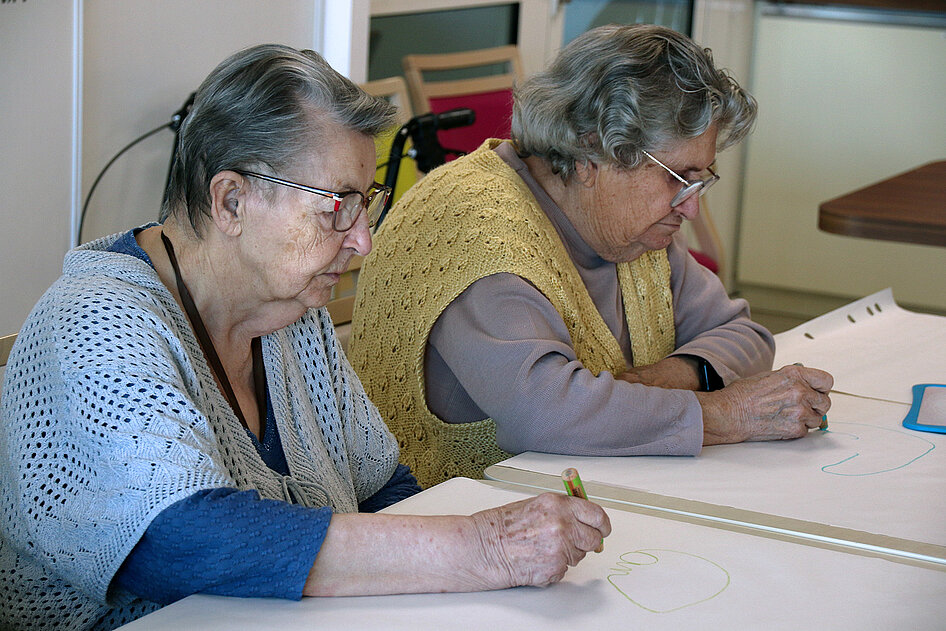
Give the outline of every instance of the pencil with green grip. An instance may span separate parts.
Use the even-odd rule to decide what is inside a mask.
[[[588,497],[578,473],[575,468],[567,468],[562,473],[562,479],[568,495],[587,500]],[[595,550],[596,554],[603,551],[603,538],[600,544]]]

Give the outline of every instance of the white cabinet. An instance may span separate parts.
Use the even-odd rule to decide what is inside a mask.
[[[848,298],[860,297],[890,286],[899,303],[946,311],[946,248],[902,244],[834,235],[817,230],[818,206],[822,202],[934,160],[946,159],[946,13],[937,27],[854,21],[844,18],[861,15],[855,9],[838,9],[822,17],[797,17],[768,13],[776,7],[762,5],[757,9],[751,90],[761,103],[757,128],[748,141],[737,267],[739,286],[749,297],[753,288],[802,291]]]

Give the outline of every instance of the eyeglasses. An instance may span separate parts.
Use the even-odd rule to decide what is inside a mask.
[[[361,213],[362,209],[366,209],[369,227],[373,227],[377,221],[391,193],[391,188],[374,182],[366,194],[356,191],[336,192],[300,184],[272,176],[246,171],[234,171],[242,175],[260,179],[284,186],[293,188],[333,199],[334,205],[333,230],[340,232],[344,232],[352,228]]]
[[[670,201],[670,207],[675,208],[697,193],[701,196],[721,177],[715,173],[712,167],[707,168],[711,176],[705,179],[691,180],[687,180],[683,178],[646,151],[642,151],[647,157],[670,173],[675,178],[685,185]]]

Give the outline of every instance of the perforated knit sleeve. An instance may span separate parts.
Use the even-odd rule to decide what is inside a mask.
[[[161,309],[146,293],[103,278],[78,280],[64,277],[39,302],[22,330],[6,376],[0,430],[2,473],[0,516],[4,537],[19,551],[27,551],[35,563],[104,604],[110,580],[152,518],[170,504],[202,488],[229,486],[234,483],[217,461],[218,442],[188,389],[196,381],[185,366],[185,354],[168,328]]]
[[[303,587],[323,541],[331,519],[331,509],[301,507],[280,501],[261,499],[256,491],[237,491],[233,489],[212,489],[198,492],[173,504],[154,519],[115,577],[116,584],[141,598],[162,604],[167,604],[196,593],[243,597],[267,597],[301,599]]]

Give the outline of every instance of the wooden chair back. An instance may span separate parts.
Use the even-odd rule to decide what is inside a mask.
[[[13,345],[17,337],[17,333],[0,337],[0,368],[6,365]]]
[[[414,116],[407,85],[403,77],[397,76],[361,83],[360,87],[373,96],[384,97],[398,108],[397,123],[395,127],[379,135],[376,139],[377,158],[379,167],[375,177],[376,181],[384,183],[387,170],[386,165],[388,161],[391,147],[394,137],[400,127]],[[418,170],[413,160],[407,159],[401,163],[396,183],[394,187],[394,202],[424,174]],[[410,146],[409,140],[405,147],[405,152]]]

